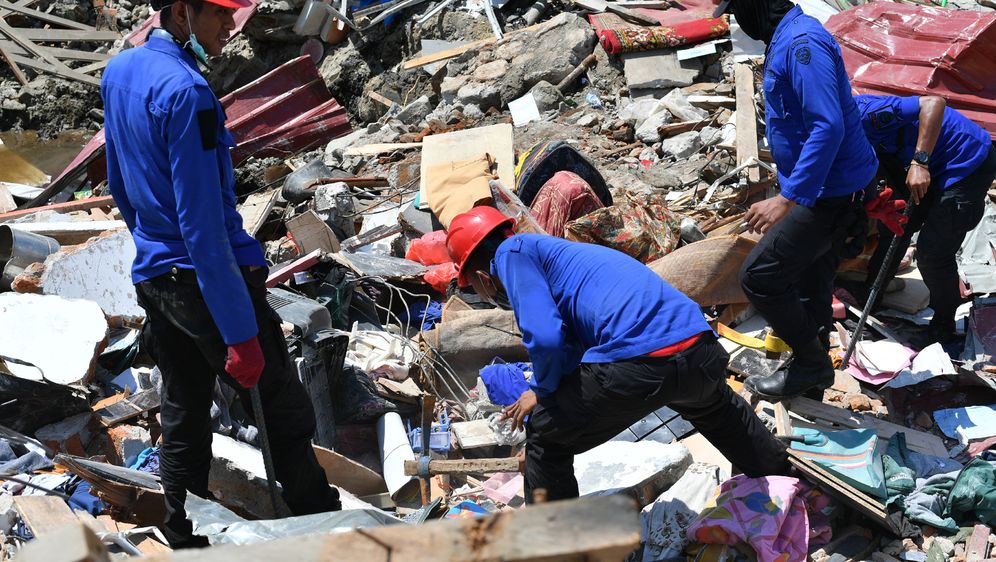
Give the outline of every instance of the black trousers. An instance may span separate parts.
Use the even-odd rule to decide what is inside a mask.
[[[161,418],[163,442],[160,459],[161,479],[165,494],[166,514],[164,534],[174,548],[207,546],[206,538],[192,536],[192,525],[186,518],[184,507],[187,490],[204,498],[208,495],[208,475],[212,457],[211,448],[210,410],[216,377],[237,390],[245,405],[251,404],[248,392],[224,371],[227,349],[196,283],[172,280],[169,275],[142,282],[136,286],[139,303],[148,314],[142,340],[162,371]],[[265,269],[244,273],[259,327],[258,337],[265,359],[265,365],[259,384],[277,480],[282,484],[284,499],[295,516],[340,509],[338,489],[331,488],[310,444],[315,428],[315,417],[310,399],[293,369],[277,315],[266,302]]]
[[[747,297],[777,334],[792,348],[799,348],[816,338],[820,329],[832,327],[832,304],[833,282],[840,259],[840,248],[856,220],[866,220],[862,209],[863,191],[851,196],[818,199],[813,207],[797,205],[778,223],[764,235],[745,261],[740,272],[740,283]]]
[[[712,334],[706,333],[689,349],[671,356],[659,358],[643,357],[612,363],[582,365],[578,371],[564,378],[554,395],[540,399],[527,424],[525,491],[527,502],[532,502],[533,490],[545,489],[549,500],[574,498],[580,495],[573,468],[574,456],[602,444],[648,414],[667,405],[692,424],[737,467],[751,477],[784,473],[789,469],[784,445],[769,432],[744,399],[732,391],[726,382],[726,368],[728,356]]]
[[[996,176],[996,149],[990,147],[988,157],[972,174],[943,191],[932,184],[921,204],[911,208],[910,219],[887,271],[886,281],[893,278],[915,232],[920,231],[917,247],[917,261],[922,277],[930,292],[930,307],[935,311],[934,320],[941,326],[953,324],[956,310],[961,301],[956,255],[968,233],[977,226],[984,214],[986,194]],[[879,223],[879,244],[869,263],[867,284],[871,285],[881,268],[894,234]],[[904,177],[893,179],[898,197],[909,198],[909,190]]]

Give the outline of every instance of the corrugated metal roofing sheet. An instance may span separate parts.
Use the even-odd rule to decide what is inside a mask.
[[[979,12],[917,6],[888,2],[872,2],[838,14],[827,20],[826,27],[837,39],[841,46],[846,66],[854,87],[862,93],[897,95],[938,95],[946,98],[949,104],[983,127],[996,139],[996,15],[991,12]]]

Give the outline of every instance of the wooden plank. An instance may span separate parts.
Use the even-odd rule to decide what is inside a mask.
[[[753,71],[749,65],[738,62],[735,67],[736,99],[736,142],[737,164],[741,165],[751,157],[758,157],[756,111],[753,100],[755,91]],[[760,168],[755,166],[748,170],[748,179],[751,183],[760,181]]]
[[[127,228],[125,221],[112,220],[110,221],[77,221],[55,222],[16,223],[9,225],[12,229],[43,235],[53,238],[63,245],[80,244],[107,231]]]
[[[316,457],[324,470],[330,484],[340,487],[358,496],[376,495],[387,491],[386,483],[380,474],[342,455],[317,445],[313,445]]]
[[[110,562],[110,557],[106,548],[93,530],[78,521],[45,536],[27,542],[17,553],[15,559],[19,562]]]
[[[790,436],[794,435],[793,431],[792,422],[788,412],[784,404],[780,402],[774,404],[774,414],[776,425],[776,435],[781,436]]]
[[[160,406],[160,396],[156,387],[136,394],[95,411],[99,420],[106,428],[135,417]]]
[[[289,279],[297,272],[306,270],[320,262],[323,254],[321,250],[316,250],[296,260],[287,266],[277,271],[272,271],[266,281],[266,287],[271,288]]]
[[[812,461],[801,456],[795,451],[788,449],[789,462],[812,483],[817,484],[830,494],[860,512],[885,529],[890,529],[887,519],[887,513],[884,506],[873,498],[841,481]]]
[[[280,193],[280,188],[275,188],[271,190],[250,194],[246,199],[238,208],[238,212],[242,216],[244,229],[252,236],[256,235],[270,214]]]
[[[91,64],[76,69],[76,72],[83,74],[90,74],[90,73],[103,70],[107,65],[111,59],[106,59],[104,60],[95,62]]]
[[[457,57],[466,52],[484,46],[490,45],[497,42],[496,38],[492,37],[487,39],[470,42],[459,46],[437,52],[432,54],[411,59],[403,63],[403,69],[407,70],[448,59]],[[534,31],[548,24],[544,23],[536,24],[521,29],[506,33],[501,42],[508,41],[509,38],[524,32]]]
[[[790,411],[810,420],[818,420],[848,429],[859,429],[870,428],[875,430],[880,439],[887,440],[897,433],[905,433],[908,448],[925,454],[947,458],[948,452],[942,440],[938,437],[932,434],[915,430],[883,420],[842,409],[803,397],[797,397],[788,402],[787,407]]]
[[[122,37],[120,33],[113,31],[87,30],[89,31],[77,30],[49,29],[31,28],[12,28],[22,37],[30,41],[43,42],[71,42],[82,41],[105,42],[114,42]]]
[[[380,154],[397,150],[405,150],[423,147],[421,142],[415,142],[413,143],[377,143],[354,147],[347,148],[344,154],[347,156],[374,156]]]
[[[0,223],[12,219],[27,216],[41,212],[47,211],[51,211],[59,213],[68,213],[78,211],[83,211],[101,207],[113,207],[115,206],[112,196],[103,196],[43,206],[12,211],[0,214]]]
[[[99,87],[100,80],[92,76],[87,75],[71,69],[60,62],[58,66],[54,66],[44,61],[22,56],[12,54],[11,57],[17,64],[59,76],[63,78],[74,80]]]
[[[430,474],[457,474],[480,473],[519,472],[519,461],[516,457],[505,458],[466,459],[454,460],[430,460],[429,465]],[[418,474],[418,461],[410,460],[405,462],[405,474],[410,476]]]
[[[305,254],[318,250],[329,253],[335,253],[340,251],[340,243],[331,228],[311,209],[286,221],[287,229],[300,251]]]
[[[980,562],[988,557],[989,545],[988,541],[990,533],[990,529],[987,525],[981,524],[975,524],[973,531],[966,544],[965,551],[965,562]]]
[[[95,28],[75,21],[50,14],[3,0],[0,0],[0,8],[13,12],[28,16],[49,23],[72,29],[84,31],[93,31]]]
[[[51,65],[55,69],[59,71],[72,71],[65,64],[43,50],[29,40],[20,35],[15,29],[10,26],[0,17],[0,31],[14,42],[36,57],[39,57]],[[22,62],[19,64],[26,64]]]
[[[631,499],[616,495],[554,502],[468,519],[431,521],[422,525],[394,525],[354,530],[332,534],[315,534],[285,538],[244,546],[226,545],[192,551],[157,554],[145,557],[142,562],[259,562],[277,560],[359,560],[372,562],[432,560],[436,562],[481,561],[526,562],[557,561],[617,562],[627,557],[640,543],[638,508]],[[44,562],[77,562],[83,558],[67,558],[58,555],[59,550],[52,549],[56,555]],[[73,552],[77,551],[75,543],[64,542],[60,545]],[[41,562],[41,558],[32,558],[30,562]]]
[[[39,48],[51,54],[57,58],[65,60],[92,61],[97,61],[108,60],[112,57],[104,53],[99,53],[90,51],[44,46],[38,45]],[[12,54],[23,56],[30,56],[30,53],[25,50],[20,46],[12,41],[6,40],[0,40],[0,47],[4,47]]]
[[[69,507],[67,503],[59,497],[53,496],[31,495],[33,496],[16,496],[13,504],[29,529],[35,537],[41,537],[49,534],[56,530],[69,525],[79,524],[79,520]]]
[[[11,69],[19,83],[26,86],[29,81],[12,57],[10,50],[5,44],[0,44],[0,55]]]

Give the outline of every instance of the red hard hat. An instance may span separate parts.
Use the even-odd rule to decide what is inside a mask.
[[[253,0],[205,0],[203,1],[211,3],[227,8],[236,9],[247,8],[253,6],[254,4]]]
[[[488,206],[473,207],[470,211],[458,215],[451,221],[448,231],[446,243],[448,251],[458,270],[458,283],[460,287],[468,286],[469,282],[464,273],[464,266],[467,260],[483,239],[498,228],[505,227],[511,228],[516,224],[514,220],[506,216],[496,209]]]

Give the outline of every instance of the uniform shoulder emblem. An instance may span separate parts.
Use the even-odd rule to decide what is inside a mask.
[[[891,110],[887,109],[883,109],[874,113],[872,116],[872,123],[874,128],[878,129],[889,125],[893,120],[895,116]]]
[[[810,64],[811,58],[811,52],[808,46],[802,46],[795,49],[794,54],[795,59],[801,64],[806,65]]]

